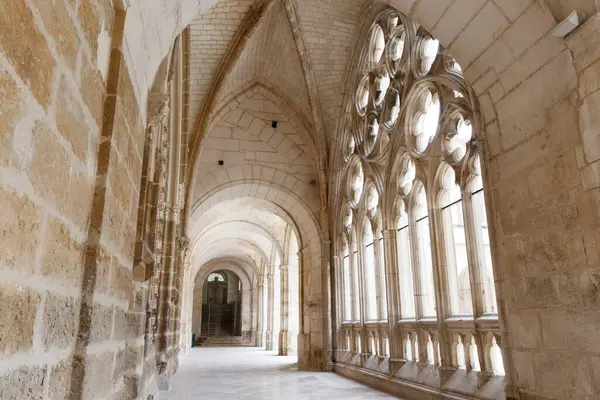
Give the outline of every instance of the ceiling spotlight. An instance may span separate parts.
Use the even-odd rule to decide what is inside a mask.
[[[581,12],[573,11],[567,18],[560,23],[552,30],[551,35],[559,37],[565,37],[585,21],[585,14]]]
[[[316,185],[316,180],[311,180],[309,183],[309,184],[311,187],[315,187]]]

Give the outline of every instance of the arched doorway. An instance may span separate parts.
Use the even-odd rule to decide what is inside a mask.
[[[212,273],[204,280],[202,290],[202,307],[201,334],[203,337],[226,336],[241,336],[241,281],[236,274],[230,271],[220,270]]]

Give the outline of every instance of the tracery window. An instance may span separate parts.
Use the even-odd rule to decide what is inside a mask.
[[[357,347],[372,348],[371,338],[386,338],[390,343],[390,351],[381,351],[388,357],[458,369],[481,370],[499,376],[504,375],[494,281],[494,273],[481,162],[481,145],[482,129],[477,102],[465,80],[460,66],[441,44],[421,27],[390,7],[379,14],[364,33],[362,51],[357,59],[342,121],[343,128],[334,169],[340,171],[341,191],[337,194],[343,223],[335,227],[344,231],[340,245],[343,295],[357,300],[351,304],[343,303],[343,323],[347,332],[365,327],[367,332],[380,332],[377,336],[359,335]],[[393,315],[398,316],[399,321],[386,321]]]
[[[343,239],[344,243],[343,268],[342,272],[344,295],[343,301],[344,305],[344,321],[352,321],[351,294],[351,286],[350,263],[350,256],[348,244],[345,234]]]
[[[217,272],[213,272],[215,273],[211,273],[208,277],[208,282],[225,282],[225,279],[223,275]]]
[[[473,314],[472,299],[469,272],[462,199],[460,187],[456,182],[454,170],[448,165],[443,162],[441,166],[439,202],[442,213],[442,224],[447,268],[446,269],[451,311],[453,315],[462,316],[469,316]]]
[[[365,219],[363,227],[364,227],[363,238],[364,247],[363,254],[363,267],[365,279],[365,299],[367,307],[367,320],[377,320],[377,306],[376,295],[377,291],[376,286],[375,257],[373,233],[373,229],[371,223],[368,219]]]
[[[412,254],[410,238],[410,231],[408,217],[403,200],[399,200],[397,206],[396,228],[398,271],[401,306],[401,319],[411,319],[416,317],[413,281],[413,271],[411,258]]]

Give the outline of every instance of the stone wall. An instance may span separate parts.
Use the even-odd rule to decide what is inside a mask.
[[[597,378],[599,371],[598,352],[594,345],[598,329],[598,275],[600,271],[598,231],[600,220],[598,107],[598,26],[597,6],[590,1],[570,2],[538,1],[460,1],[396,0],[388,2],[419,23],[439,39],[458,61],[479,100],[484,121],[487,153],[486,181],[489,192],[488,201],[492,216],[495,272],[500,314],[508,396],[517,398],[554,399],[572,398],[593,399],[600,395]],[[573,8],[588,12],[589,21],[565,39],[550,36],[550,31]]]
[[[144,135],[145,129],[132,82],[121,53],[124,13],[113,10],[109,2],[86,0],[76,2],[12,0],[3,4],[0,14],[0,89],[3,105],[0,113],[1,153],[0,193],[3,221],[1,232],[0,296],[4,305],[0,314],[0,398],[12,399],[49,397],[57,399],[71,396],[94,399],[135,392],[129,377],[141,368],[142,321],[127,312],[144,298],[143,285],[134,290],[131,276]]]
[[[480,100],[486,124],[486,136],[489,159],[488,178],[496,218],[494,227],[498,252],[497,289],[505,317],[509,352],[505,353],[510,380],[509,394],[530,395],[553,399],[573,397],[584,399],[596,398],[600,394],[592,376],[598,376],[597,352],[590,344],[590,332],[597,332],[598,275],[600,271],[598,232],[599,215],[597,160],[598,133],[593,123],[597,109],[593,97],[598,86],[593,77],[599,73],[592,54],[598,37],[598,20],[594,18],[565,41],[548,35],[557,21],[543,2],[534,2],[518,11],[505,5],[496,11],[490,6],[488,19],[475,19],[462,34],[462,40],[479,37],[494,23],[504,31],[465,72]]]

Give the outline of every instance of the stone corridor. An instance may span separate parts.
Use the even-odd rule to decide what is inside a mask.
[[[408,400],[600,400],[600,0],[0,0],[0,400],[327,399],[388,398],[345,377]],[[247,349],[204,349],[235,344]]]
[[[297,357],[285,356],[277,356],[275,352],[266,352],[260,348],[193,348],[189,357],[182,361],[178,373],[174,376],[172,390],[160,392],[160,399],[171,400],[323,400],[382,400],[395,398],[333,373],[297,371]]]

